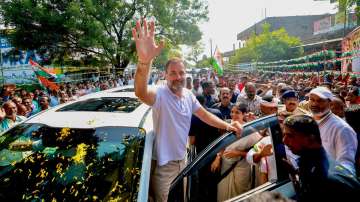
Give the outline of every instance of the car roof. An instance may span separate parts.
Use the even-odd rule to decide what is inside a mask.
[[[39,123],[54,127],[84,128],[91,128],[111,126],[138,127],[146,116],[150,110],[150,107],[142,103],[133,111],[128,113],[118,112],[103,112],[81,111],[56,111],[64,107],[77,102],[95,98],[100,98],[109,97],[113,98],[122,97],[136,98],[134,92],[115,92],[119,90],[124,89],[124,87],[120,87],[83,96],[78,99],[78,100],[54,107],[44,112],[29,119],[24,123]]]

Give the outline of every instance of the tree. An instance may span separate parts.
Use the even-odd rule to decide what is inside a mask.
[[[355,6],[355,12],[357,19],[357,24],[359,27],[360,23],[360,0],[338,0],[338,4],[339,12],[344,12],[350,9],[354,6]]]
[[[198,63],[196,65],[197,68],[207,68],[211,67],[210,59],[212,59],[207,57],[206,56],[205,54],[199,62],[198,60]]]
[[[186,59],[191,62],[195,64],[196,67],[196,63],[197,65],[200,59],[199,56],[203,53],[204,49],[204,44],[200,41],[194,44],[194,45],[190,47],[190,51],[187,56]]]
[[[66,56],[76,58],[90,54],[97,57],[100,61],[105,61],[112,64],[116,68],[124,69],[131,60],[136,60],[135,53],[135,46],[131,37],[131,30],[135,24],[135,19],[142,17],[148,18],[153,15],[153,19],[157,24],[156,35],[166,39],[173,47],[182,44],[192,45],[201,39],[201,32],[196,24],[207,19],[208,12],[206,3],[202,0],[122,0],[30,0],[1,0],[0,13],[3,17],[6,24],[14,27],[14,30],[9,36],[10,41],[18,48],[30,49],[36,49],[40,54],[49,55],[50,59],[56,59],[60,60]]]
[[[153,63],[153,66],[160,70],[164,70],[165,69],[165,65],[169,59],[173,57],[177,57],[182,58],[182,56],[180,48],[176,46],[171,45],[171,43],[169,42],[165,43],[167,44],[162,51],[159,56],[156,57]]]
[[[299,47],[295,48],[297,46],[301,45],[300,39],[296,37],[289,36],[284,28],[270,32],[270,24],[265,23],[263,26],[263,32],[258,35],[253,34],[246,43],[245,47],[237,50],[234,56],[230,58],[230,64],[235,64],[248,62],[259,61],[265,62],[289,59],[301,56],[303,53],[303,49]]]

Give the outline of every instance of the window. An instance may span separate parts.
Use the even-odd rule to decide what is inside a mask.
[[[124,112],[129,113],[135,110],[141,103],[137,98],[121,97],[103,97],[101,98],[93,98],[82,101],[77,102],[64,107],[56,111],[59,111],[57,112],[76,111],[83,111],[104,112]]]
[[[139,128],[117,127],[105,127],[93,129],[55,128],[40,124],[20,124],[1,136],[0,141],[0,200],[11,199],[15,201],[25,200],[30,201],[51,201],[55,199],[59,201],[100,200],[106,201],[113,200],[136,201],[140,176],[145,138],[145,131]]]
[[[135,91],[134,88],[124,88],[124,89],[113,91],[113,93],[124,92],[134,92]]]

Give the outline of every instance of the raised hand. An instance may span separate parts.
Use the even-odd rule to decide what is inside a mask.
[[[159,45],[158,46],[155,42],[154,36],[155,28],[155,24],[153,21],[148,23],[144,18],[143,23],[143,25],[141,25],[141,21],[139,19],[136,23],[136,26],[132,31],[133,38],[136,44],[136,47],[139,63],[143,63],[148,64],[157,56],[159,55],[164,46],[164,41],[161,41]]]

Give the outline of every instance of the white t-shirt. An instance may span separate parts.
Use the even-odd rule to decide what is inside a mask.
[[[197,99],[190,90],[183,88],[182,96],[181,98],[177,96],[169,89],[167,85],[157,87],[156,92],[156,99],[153,107],[152,105],[155,136],[154,146],[153,159],[157,160],[158,166],[166,165],[169,161],[180,160],[184,159],[186,154],[186,146],[188,138],[188,135],[190,128],[192,114],[198,110],[201,106]]]
[[[334,114],[330,112],[330,113],[318,122],[322,143],[323,146],[327,153],[338,162],[346,168],[355,174],[354,162],[355,164],[355,156],[358,144],[357,140],[357,136],[354,130],[342,119]]]

